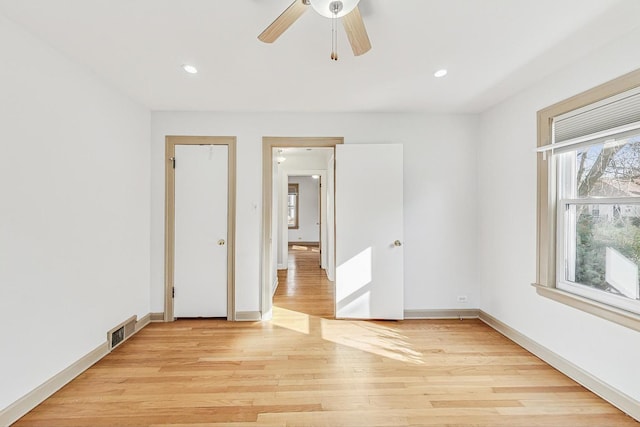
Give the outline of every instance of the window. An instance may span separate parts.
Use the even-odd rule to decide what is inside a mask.
[[[567,291],[631,311],[640,313],[640,283],[638,279],[638,266],[640,262],[640,130],[634,136],[617,138],[612,137],[606,141],[570,150],[557,156],[558,196],[556,217],[558,230],[557,249],[557,287]]]
[[[287,203],[288,215],[288,229],[299,229],[298,211],[298,194],[299,184],[288,184],[288,199]]]
[[[542,152],[538,159],[538,238],[537,287],[540,294],[636,329],[640,329],[640,70],[538,112],[538,151]]]

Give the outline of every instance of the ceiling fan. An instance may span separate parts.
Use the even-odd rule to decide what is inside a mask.
[[[272,43],[290,27],[310,6],[321,15],[332,19],[332,48],[331,59],[338,61],[337,46],[337,19],[341,18],[355,57],[362,55],[371,49],[371,44],[361,15],[358,6],[359,0],[294,0],[290,6],[258,36],[258,39],[266,43]]]

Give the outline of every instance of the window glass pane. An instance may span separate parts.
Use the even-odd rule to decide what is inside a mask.
[[[296,212],[295,206],[293,206],[288,208],[288,226],[291,227],[296,227],[297,223],[296,222],[295,210]]]
[[[573,204],[568,206],[568,211],[565,237],[567,240],[565,252],[566,257],[565,280],[600,290],[618,296],[636,300],[640,299],[640,286],[637,267],[640,263],[640,204],[589,204],[579,205]]]
[[[297,229],[298,227],[298,184],[289,184],[288,187],[287,208],[288,222],[288,228],[292,228]]]
[[[582,198],[611,197],[629,197],[640,196],[640,134],[634,136],[618,140],[613,139],[603,143],[580,148],[576,151],[575,160],[575,184],[577,197]]]

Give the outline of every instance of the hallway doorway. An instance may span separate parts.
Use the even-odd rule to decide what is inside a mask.
[[[270,320],[273,316],[274,297],[281,280],[279,270],[289,269],[289,241],[286,210],[288,175],[320,175],[320,182],[327,182],[326,191],[333,191],[334,187],[334,147],[344,143],[343,137],[263,137],[263,206],[262,249],[261,320]],[[327,217],[327,225],[324,229],[326,236],[320,238],[319,245],[327,250],[319,253],[322,266],[318,266],[318,253],[310,252],[311,262],[329,284],[334,285],[325,276],[335,279],[335,254],[334,201],[333,193],[327,196],[327,204],[323,204]],[[294,157],[300,157],[301,152],[330,149],[331,156],[319,171],[315,164],[296,163],[296,168],[290,169]],[[331,297],[332,308],[336,305],[332,292]],[[286,161],[285,167],[280,166]],[[295,276],[297,281],[300,276]]]
[[[320,239],[321,261],[325,256],[324,248],[334,253],[326,253],[328,278],[334,281],[335,318],[348,319],[385,319],[396,320],[404,318],[403,222],[403,144],[342,144],[342,138],[317,138],[263,137],[263,190],[261,320],[270,320],[273,316],[273,296],[279,284],[277,270],[287,268],[289,251],[283,242],[288,242],[287,216],[282,214],[287,211],[286,195],[289,175],[307,175],[310,170],[303,170],[298,163],[294,171],[286,166],[290,148],[292,153],[327,147],[333,149],[324,173],[329,176],[325,182],[320,172],[320,181],[328,183],[326,202],[326,212],[334,215],[327,222],[327,240]]]

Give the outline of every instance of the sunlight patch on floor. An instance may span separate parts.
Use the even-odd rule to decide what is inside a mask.
[[[350,321],[321,319],[322,338],[329,341],[381,356],[400,361],[415,364],[425,364],[421,353],[412,349],[408,339],[391,328],[366,321]]]
[[[334,343],[398,361],[416,364],[424,364],[422,353],[414,350],[406,337],[390,327],[366,321],[339,320],[327,319],[309,315],[280,307],[274,305],[272,324],[276,326],[284,328],[307,335],[315,336]]]
[[[281,327],[305,334],[309,334],[309,315],[299,312],[290,310],[273,305],[273,316],[271,323],[277,326]]]
[[[316,253],[320,253],[320,248],[317,246],[309,246],[292,244],[290,247],[290,250],[299,251],[310,251]]]

